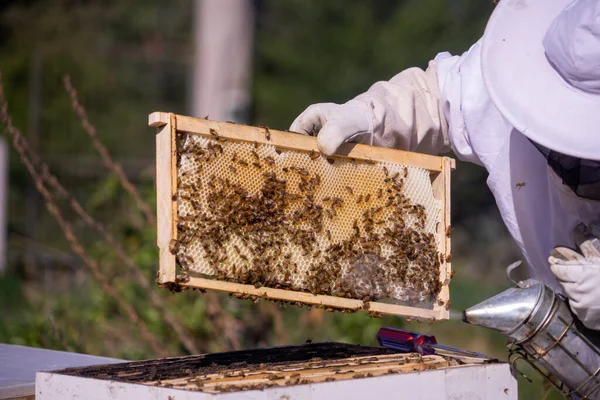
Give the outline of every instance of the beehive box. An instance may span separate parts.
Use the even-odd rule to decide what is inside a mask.
[[[38,372],[36,378],[36,399],[47,400],[62,399],[184,399],[188,400],[231,399],[263,400],[272,399],[366,399],[376,390],[379,396],[385,398],[398,398],[401,387],[401,398],[420,399],[458,398],[517,399],[517,385],[508,365],[488,359],[433,355],[422,356],[417,353],[401,353],[385,348],[336,343],[312,343],[308,344],[178,357],[67,369],[49,372]]]
[[[325,157],[319,153],[314,137],[269,129],[156,112],[149,116],[149,124],[159,128],[157,138],[157,206],[160,261],[157,282],[174,290],[190,288],[221,290],[240,298],[276,300],[348,312],[363,310],[376,316],[382,313],[430,319],[448,319],[449,286],[450,275],[450,172],[454,165],[452,159],[357,144],[344,144],[334,157]]]

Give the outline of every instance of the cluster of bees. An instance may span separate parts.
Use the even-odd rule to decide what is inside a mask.
[[[273,387],[315,383],[320,381],[325,382],[331,382],[350,378],[355,379],[369,378],[376,376],[401,373],[402,369],[393,367],[382,370],[392,361],[375,357],[361,358],[356,361],[349,361],[315,357],[306,362],[288,363],[272,363],[248,364],[244,362],[235,363],[228,365],[218,365],[203,371],[202,367],[197,371],[186,368],[185,373],[192,376],[175,384],[158,381],[154,383],[155,386],[174,387],[210,392],[232,392],[252,390],[261,390]],[[425,362],[422,356],[418,353],[406,358],[397,358],[393,360],[394,364],[400,366],[408,364]],[[318,378],[312,373],[306,374],[301,372],[311,371],[328,368]],[[222,383],[218,380],[224,379],[229,382]],[[363,368],[373,366],[371,370]],[[245,378],[252,378],[247,381],[242,380]]]
[[[393,173],[384,166],[373,165],[369,167],[380,169],[381,183],[375,192],[361,194],[350,185],[345,186],[343,195],[321,197],[319,193],[323,180],[320,175],[300,166],[278,166],[275,156],[261,156],[257,142],[243,157],[236,152],[225,154],[222,144],[226,141],[211,129],[214,138],[202,144],[191,136],[179,132],[178,163],[182,157],[194,161],[195,171],[186,170],[178,175],[178,190],[173,199],[191,205],[191,212],[179,213],[177,223],[177,240],[172,241],[170,251],[174,253],[184,274],[198,263],[209,264],[215,279],[239,283],[357,299],[367,302],[394,297],[394,290],[400,285],[420,299],[437,294],[441,288],[439,277],[440,257],[434,235],[425,231],[427,216],[422,205],[412,203],[404,193],[404,186],[409,174],[408,167]],[[339,217],[348,207],[349,202],[361,205],[364,211],[353,220],[351,231],[340,240],[334,240],[331,230]],[[251,192],[235,178],[241,173],[259,175],[262,182],[260,190]],[[227,163],[228,176],[203,172],[204,166],[217,160]],[[194,244],[202,248],[202,259],[194,259],[188,250]],[[299,268],[297,254],[310,262],[309,268]],[[310,160],[317,160],[321,156],[311,151]],[[192,173],[193,179],[185,176]]]

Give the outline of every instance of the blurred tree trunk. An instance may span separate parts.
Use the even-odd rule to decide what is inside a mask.
[[[195,0],[194,34],[193,87],[191,98],[191,116],[202,117],[208,115],[211,119],[224,121],[247,122],[250,108],[250,87],[252,71],[252,59],[254,35],[254,11],[253,0]]]

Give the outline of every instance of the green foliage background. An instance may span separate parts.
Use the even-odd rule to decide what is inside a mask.
[[[148,226],[115,177],[103,167],[79,121],[62,86],[62,75],[69,74],[101,139],[130,174],[146,201],[154,207],[153,175],[154,134],[146,125],[147,114],[158,109],[186,114],[192,64],[192,1],[176,0],[133,1],[31,0],[0,3],[0,68],[12,116],[51,167],[87,210],[116,235],[150,281],[154,279],[157,261],[154,229]],[[388,79],[408,66],[424,66],[441,50],[460,55],[480,37],[493,7],[492,1],[468,0],[262,0],[258,5],[253,84],[253,123],[283,129],[307,106],[316,102],[345,102],[379,80]],[[114,301],[105,294],[73,254],[40,200],[33,195],[32,183],[15,154],[11,152],[9,204],[9,267],[0,278],[0,342],[66,350],[130,359],[150,358],[155,356]],[[306,338],[376,345],[375,334],[380,325],[398,326],[435,334],[440,342],[506,358],[502,336],[455,321],[432,324],[409,324],[396,318],[371,319],[364,314],[346,315],[294,308],[275,310],[271,304],[250,304],[218,295],[219,314],[209,313],[206,296],[195,292],[173,294],[160,292],[170,311],[180,319],[202,352],[305,342]],[[485,185],[486,171],[460,162],[452,181],[453,262],[456,274],[451,286],[452,308],[461,311],[509,286],[502,269],[519,256],[500,219],[492,197]],[[149,328],[171,355],[186,354],[173,332],[122,268],[111,248],[75,219],[74,226],[79,237],[126,301],[134,305]],[[539,398],[540,384],[519,383],[522,398]],[[235,336],[240,343],[234,346],[225,333]],[[284,331],[275,329],[278,320]],[[36,94],[35,79],[41,83]]]

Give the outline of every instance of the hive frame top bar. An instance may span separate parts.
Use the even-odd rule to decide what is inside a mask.
[[[176,132],[207,136],[217,134],[229,140],[271,145],[284,150],[319,152],[315,137],[261,127],[191,117],[164,112],[153,112],[149,117],[149,126],[158,128],[156,139],[157,163],[156,177],[157,193],[157,244],[159,248],[159,269],[156,280],[159,285],[177,291],[189,288],[209,289],[249,296],[338,308],[367,311],[377,314],[387,314],[438,320],[449,319],[449,282],[452,274],[450,256],[450,173],[455,167],[455,159],[360,144],[343,144],[333,157],[348,157],[360,160],[398,164],[422,168],[429,171],[434,195],[441,203],[441,217],[437,232],[439,239],[438,252],[443,256],[440,265],[440,280],[442,287],[432,307],[427,309],[411,306],[353,299],[266,287],[257,288],[251,285],[177,274],[176,256],[170,252],[169,243],[177,237],[177,203],[174,195],[177,191],[177,167],[175,162],[177,151]]]
[[[315,137],[290,132],[278,131],[274,129],[256,127],[244,125],[200,119],[176,114],[177,122],[177,130],[193,134],[209,134],[207,128],[217,130],[228,138],[270,144],[280,148],[309,151],[319,151]],[[431,171],[439,172],[443,170],[444,157],[435,156],[380,147],[346,143],[341,146],[334,156],[346,156],[361,160],[369,160],[383,162],[388,162],[424,168]],[[149,126],[160,127],[169,123],[170,114],[165,112],[153,112],[149,117]],[[265,135],[269,130],[278,133],[268,141]],[[455,160],[450,158],[451,168],[455,169]],[[235,125],[235,130],[227,129]]]

